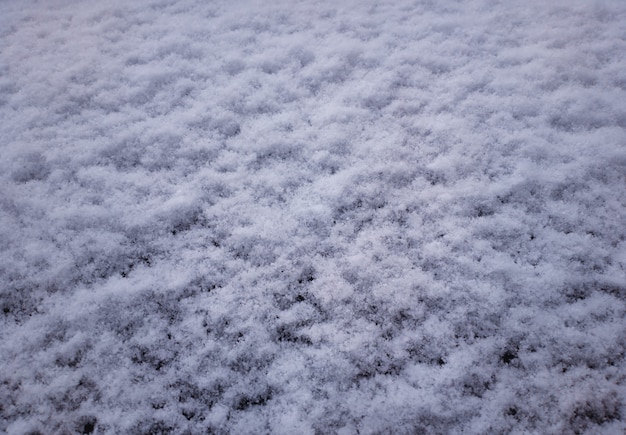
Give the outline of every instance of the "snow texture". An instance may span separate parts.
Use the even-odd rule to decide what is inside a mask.
[[[0,432],[11,434],[121,433],[310,434],[458,433],[621,434],[626,427],[626,1],[506,1],[257,1],[141,0],[137,1],[5,0],[0,5]]]

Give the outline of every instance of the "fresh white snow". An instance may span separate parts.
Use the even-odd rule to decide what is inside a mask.
[[[620,434],[626,429],[626,1],[537,1],[259,1],[141,0],[135,1],[5,0],[0,5],[0,431],[11,434],[90,433],[160,434],[164,433],[309,434],[455,433]]]

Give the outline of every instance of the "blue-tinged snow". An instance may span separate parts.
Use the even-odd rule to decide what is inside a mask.
[[[0,7],[0,431],[11,434],[40,433],[275,433],[282,434],[467,433],[616,434],[626,430],[626,7],[622,1],[276,1],[6,1]]]

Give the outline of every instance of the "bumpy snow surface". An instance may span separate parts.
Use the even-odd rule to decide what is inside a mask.
[[[0,10],[0,432],[134,434],[190,433],[283,434],[465,433],[618,434],[626,429],[626,1],[286,1],[268,2],[173,0],[108,1],[4,0]]]

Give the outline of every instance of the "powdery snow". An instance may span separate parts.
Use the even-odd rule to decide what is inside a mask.
[[[286,1],[268,2],[173,0],[106,1],[5,0],[0,6],[0,429],[8,433],[238,433],[366,433],[622,433],[626,428],[626,3],[619,1]]]

